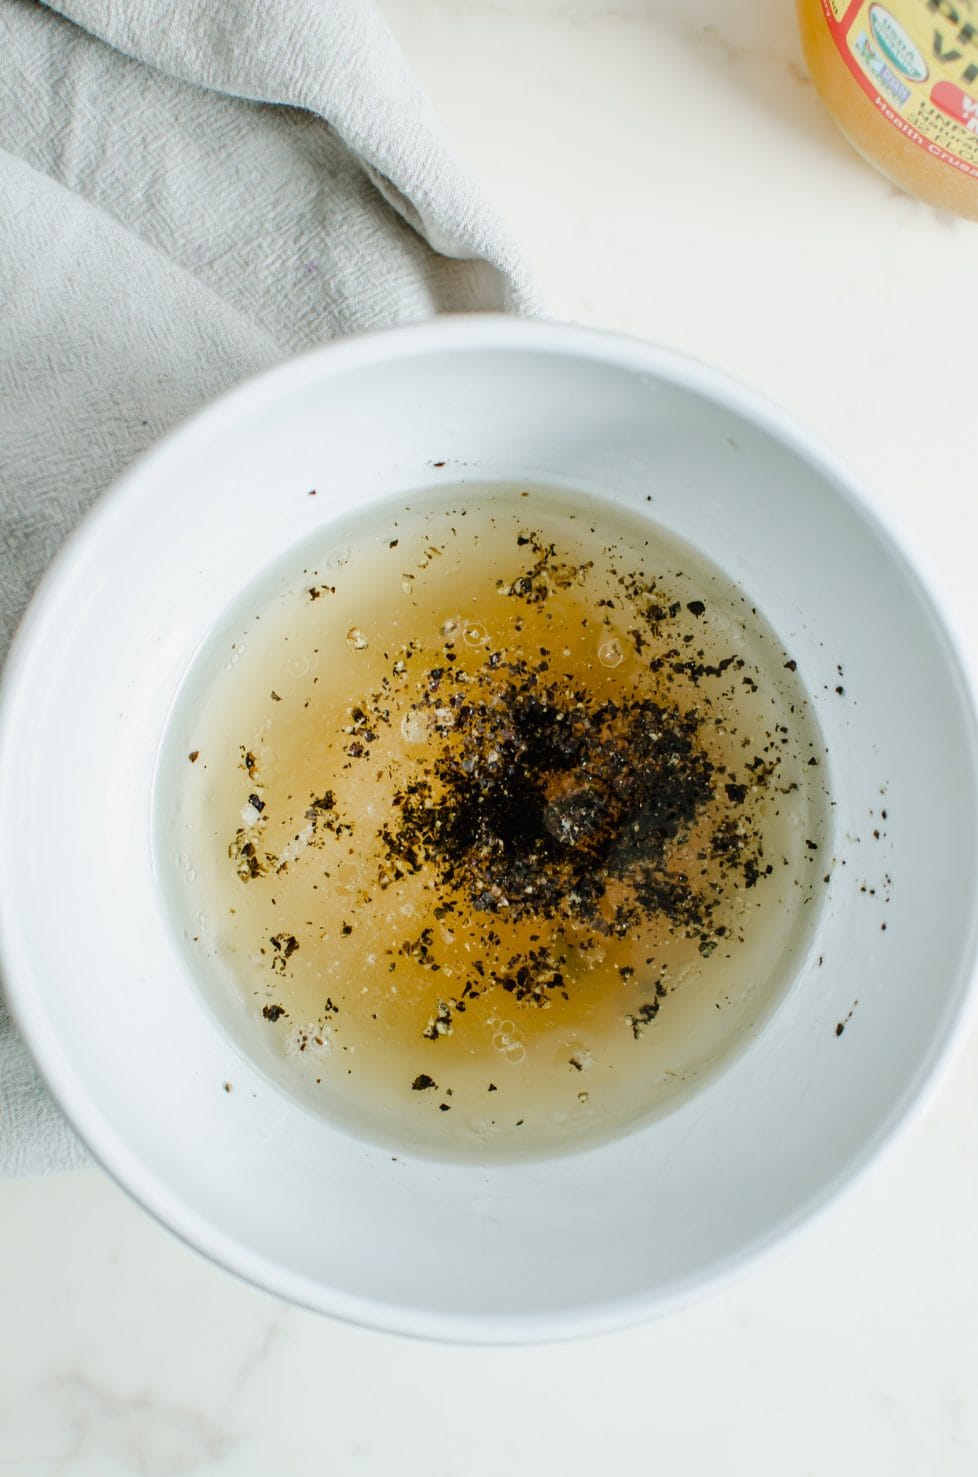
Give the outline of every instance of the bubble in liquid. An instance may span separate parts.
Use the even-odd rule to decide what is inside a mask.
[[[562,1046],[558,1048],[553,1058],[554,1065],[570,1077],[570,1072],[566,1069],[573,1069],[574,1074],[587,1071],[595,1065],[595,1057],[589,1048],[578,1038],[565,1040]]]
[[[287,662],[287,670],[294,675],[301,676],[307,674],[310,669],[310,663],[309,658],[303,655],[297,655],[289,658]]]
[[[605,667],[614,668],[621,664],[625,655],[621,644],[617,638],[609,638],[600,645],[597,653],[599,662]]]
[[[332,569],[336,569],[341,568],[349,564],[352,556],[352,551],[349,545],[341,545],[331,550],[326,559],[326,565]]]
[[[429,729],[429,715],[416,708],[411,708],[402,718],[400,726],[402,737],[409,743],[422,743],[426,741]]]
[[[466,625],[463,631],[463,639],[468,646],[476,647],[482,645],[488,639],[486,630],[477,623],[471,623]]]
[[[347,644],[354,650],[363,650],[367,648],[369,644],[367,638],[359,627],[353,625],[348,631],[346,635]]]
[[[713,610],[712,617],[715,630],[722,635],[725,645],[731,645],[737,648],[743,648],[746,644],[746,637],[742,626],[730,618]]]
[[[518,1062],[522,1060],[525,1055],[525,1048],[523,1044],[523,1034],[513,1021],[505,1020],[498,1024],[498,1028],[491,1039],[494,1049],[510,1061]]]

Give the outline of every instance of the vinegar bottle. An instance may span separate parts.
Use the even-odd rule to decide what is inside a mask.
[[[864,157],[899,187],[937,206],[978,221],[978,5],[969,0],[890,0],[886,6],[864,0],[798,0],[797,7],[803,48],[819,94],[847,138]]]

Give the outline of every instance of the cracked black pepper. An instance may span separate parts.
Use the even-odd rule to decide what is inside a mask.
[[[656,1110],[709,1074],[762,1020],[775,1001],[810,914],[823,828],[822,753],[796,664],[743,593],[693,551],[641,520],[568,495],[497,487],[402,509],[322,543],[297,572],[292,591],[253,610],[193,726],[184,805],[188,847],[209,908],[198,943],[254,1004],[256,1021],[290,1072],[329,1111],[376,1137],[459,1152],[545,1150],[607,1135]]]

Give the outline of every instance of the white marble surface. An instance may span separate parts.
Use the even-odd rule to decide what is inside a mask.
[[[727,1293],[645,1329],[585,1344],[530,1350],[477,1350],[415,1345],[330,1323],[240,1285],[159,1230],[98,1172],[0,1186],[0,1473],[79,1477],[306,1474],[425,1477],[669,1472],[670,1477],[973,1477],[978,1461],[978,1043],[974,1037],[923,1118],[837,1208]],[[625,0],[383,0],[383,7],[454,136],[532,253],[554,315],[650,336],[714,362],[772,395],[827,436],[891,506],[897,524],[947,601],[970,658],[978,668],[978,600],[972,590],[978,519],[974,464],[974,278],[978,229],[905,199],[865,168],[836,135],[804,74],[790,5],[769,0]]]

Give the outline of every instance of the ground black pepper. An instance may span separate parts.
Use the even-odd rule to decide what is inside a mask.
[[[506,650],[486,649],[482,668],[475,673],[451,665],[455,640],[480,638],[461,626],[447,630],[443,660],[417,676],[419,690],[411,713],[436,742],[426,770],[394,795],[394,813],[380,828],[384,859],[376,882],[380,890],[427,867],[451,909],[462,899],[477,913],[553,925],[585,924],[595,936],[625,937],[648,916],[660,915],[709,957],[727,932],[716,920],[717,888],[700,886],[670,862],[721,790],[731,810],[713,822],[702,853],[749,890],[771,872],[748,803],[752,793],[769,785],[779,761],[750,755],[744,781],[718,774],[704,744],[711,703],[685,708],[638,693],[599,701],[585,687],[551,675],[550,647],[539,646],[539,660]],[[679,601],[661,599],[655,582],[622,576],[623,597],[638,614],[629,636],[637,652],[654,643],[667,649],[647,659],[649,670],[683,677],[696,686],[741,670],[744,661],[734,653],[714,662],[668,650],[668,633],[682,609]],[[556,992],[566,996],[566,959],[557,949],[539,948],[497,962],[487,981],[480,963],[478,984],[499,988],[521,1003],[545,1004]],[[541,608],[557,590],[579,583],[592,566],[569,563],[533,532],[522,532],[516,542],[531,553],[525,570],[496,591],[510,599]],[[391,666],[391,678],[351,708],[344,751],[353,762],[366,760],[380,730],[391,725],[390,682],[403,677],[415,652],[412,642]],[[421,1034],[431,1042],[452,1034],[475,985],[469,980],[457,996],[441,998]],[[399,953],[438,973],[432,930],[402,942]],[[655,1018],[658,997],[628,1021],[636,1037]],[[334,810],[335,796],[330,792],[311,804],[307,817]],[[685,608],[698,618],[706,611],[705,601],[693,600]],[[615,601],[603,597],[597,607],[615,607]]]
[[[352,596],[344,574],[335,586],[318,584],[338,550],[317,570],[312,559],[296,597],[305,629],[261,675],[266,712],[260,726],[229,721],[228,738],[242,737],[238,796],[248,804],[228,851],[238,878],[249,885],[247,913],[272,906],[249,945],[259,976],[258,1006],[272,1023],[291,1013],[282,1049],[332,1061],[331,1078],[371,1073],[375,1040],[405,1094],[421,1096],[416,1111],[482,1116],[465,1093],[502,1091],[500,1125],[514,1125],[511,1063],[547,1059],[592,1115],[602,1111],[605,1075],[646,1034],[668,1042],[685,1006],[658,1023],[666,998],[715,954],[729,960],[762,905],[753,892],[815,832],[799,826],[789,841],[760,825],[801,788],[777,692],[777,682],[719,589],[697,574],[649,578],[610,545],[555,541],[512,519],[517,559],[496,549],[478,602],[457,584],[420,595],[427,569],[449,564],[450,544],[385,533],[378,543],[402,594],[378,608]],[[725,968],[717,960],[706,974],[711,990]],[[344,1012],[323,1002],[327,983]],[[796,669],[775,646],[775,665]],[[634,1053],[655,1062],[656,1046]]]

